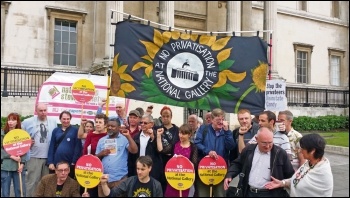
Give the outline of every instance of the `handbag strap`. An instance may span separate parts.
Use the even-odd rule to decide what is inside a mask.
[[[60,144],[63,140],[69,131],[68,129],[71,128],[69,127],[71,126],[67,127],[63,134],[55,145],[55,149],[57,149]]]

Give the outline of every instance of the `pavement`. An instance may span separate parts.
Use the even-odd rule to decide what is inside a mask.
[[[331,170],[332,168],[334,186],[333,191],[333,197],[349,197],[349,155],[340,154],[333,152],[326,151],[325,156],[326,157],[328,158],[331,163]],[[13,186],[11,186],[11,197],[14,197],[13,190]]]
[[[349,197],[349,155],[344,155],[328,152],[326,152],[325,155],[329,160],[331,164],[331,170],[332,168],[334,186],[333,191],[333,197]]]

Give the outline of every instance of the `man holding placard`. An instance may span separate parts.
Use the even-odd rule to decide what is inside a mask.
[[[232,132],[233,131],[229,130],[228,123],[225,119],[225,112],[221,109],[217,108],[212,110],[211,114],[212,118],[212,123],[208,125],[202,125],[197,132],[195,140],[195,144],[197,145],[199,153],[203,157],[209,155],[209,157],[216,159],[220,156],[227,161],[229,156],[229,151],[233,149],[236,143],[233,137]],[[197,185],[197,191],[199,197],[208,197],[210,194],[210,188],[204,183],[200,180],[196,181]],[[223,181],[218,184],[212,187],[214,196],[217,197],[225,197],[225,192],[223,188]]]

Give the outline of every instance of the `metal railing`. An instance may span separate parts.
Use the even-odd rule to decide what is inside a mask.
[[[1,67],[1,97],[15,96],[19,96],[36,97],[42,84],[54,73],[57,71],[55,70],[33,69],[19,68]],[[75,73],[88,74],[82,72],[64,71],[58,71],[60,72],[71,73]]]
[[[32,69],[22,68],[17,68],[1,67],[1,97],[16,96],[23,96],[36,97],[42,84],[57,70]],[[349,90],[322,89],[320,88],[291,87],[286,87],[287,94],[288,106],[297,106],[308,107],[312,106],[329,107],[337,107],[344,108],[349,107]],[[187,114],[203,114],[203,111],[198,111],[191,109],[187,109]],[[59,71],[61,72],[72,73],[76,73],[87,74],[87,72],[73,71]]]
[[[292,106],[313,107],[335,107],[344,108],[349,107],[349,90],[334,90],[328,89],[312,88],[290,87],[286,87],[288,106]]]

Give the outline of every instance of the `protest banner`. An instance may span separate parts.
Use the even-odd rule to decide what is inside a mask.
[[[267,43],[257,36],[248,37],[199,35],[183,32],[162,30],[148,25],[139,24],[127,21],[117,22],[115,34],[114,55],[113,65],[111,74],[110,95],[161,104],[166,104],[194,109],[211,110],[215,108],[220,108],[229,113],[237,113],[239,109],[245,108],[250,110],[253,115],[264,111],[266,80],[268,68],[267,57]]]
[[[276,79],[277,80],[267,80],[266,84],[265,99],[265,110],[276,111],[283,111],[287,109],[288,108],[287,106],[286,89],[286,85],[285,81]]]
[[[182,195],[181,191],[183,190],[189,189],[193,184],[195,179],[195,172],[193,164],[191,163],[189,159],[183,156],[173,156],[167,163],[165,167],[165,175],[168,182],[171,186],[177,190],[179,190],[180,192],[179,196],[182,197]]]
[[[103,173],[103,167],[102,163],[99,158],[93,155],[85,155],[81,157],[80,157],[77,162],[75,166],[75,175],[79,184],[85,188],[91,188],[95,187],[100,183],[100,179]]]
[[[82,74],[78,74],[55,72],[44,82],[39,91],[37,98],[36,103],[44,103],[48,105],[47,115],[56,119],[58,123],[60,123],[59,116],[60,113],[65,110],[69,111],[72,115],[71,124],[80,124],[81,116],[90,120],[94,121],[95,116],[100,102],[104,99],[106,99],[107,93],[107,76],[102,76]],[[92,99],[88,102],[84,104],[84,108],[82,111],[82,107],[81,103],[77,103],[72,94],[72,84],[81,79],[87,79],[93,83],[95,87],[95,93]],[[115,106],[117,102],[125,102],[125,98],[115,97],[109,97],[109,116],[116,115]],[[128,104],[128,98],[126,101],[126,109]],[[106,109],[106,106],[103,107],[103,113]]]

